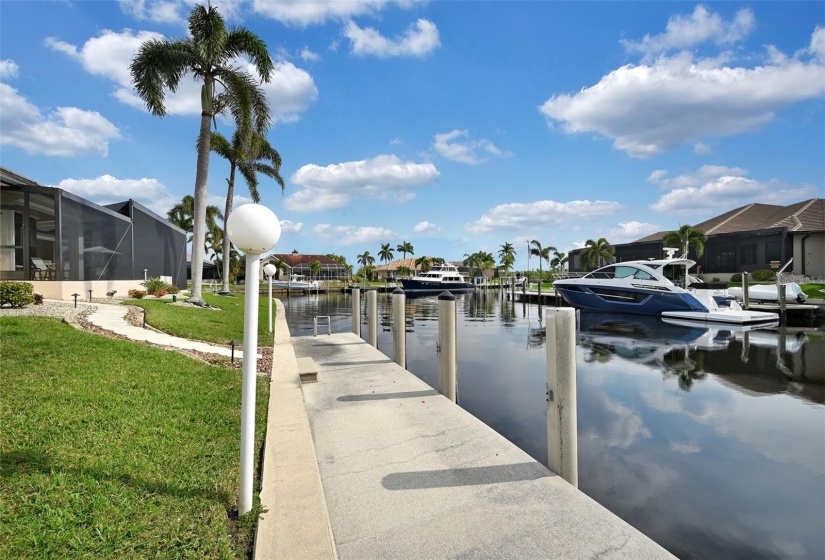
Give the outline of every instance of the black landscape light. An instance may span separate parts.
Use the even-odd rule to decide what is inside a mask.
[[[92,290],[90,290],[92,289],[88,290],[89,296],[89,302],[93,301],[92,300]]]
[[[143,327],[145,330],[146,326],[146,318],[148,311],[146,308],[143,308]]]
[[[234,354],[235,350],[236,342],[235,340],[230,340],[228,344],[231,346],[231,363],[234,363]]]
[[[78,298],[80,294],[76,293],[72,294],[72,295],[74,298],[74,307],[77,308],[77,298]]]
[[[174,293],[172,296],[172,299],[173,303],[177,301],[177,297]]]

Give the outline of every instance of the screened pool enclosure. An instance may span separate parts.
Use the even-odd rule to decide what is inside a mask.
[[[138,203],[131,200],[105,206],[100,206],[61,189],[43,186],[0,167],[0,279],[7,280],[70,282],[92,283],[122,281],[141,282],[148,276],[163,277],[182,288],[186,287],[186,233]]]

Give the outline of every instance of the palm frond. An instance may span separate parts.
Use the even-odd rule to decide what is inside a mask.
[[[246,55],[251,61],[263,82],[269,83],[274,66],[271,58],[267,49],[266,43],[253,33],[244,28],[232,28],[229,33],[226,42],[225,48],[227,53],[232,57]]]

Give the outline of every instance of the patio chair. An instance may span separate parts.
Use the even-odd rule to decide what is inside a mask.
[[[34,267],[34,279],[39,280],[55,280],[55,270],[51,266],[47,264],[40,257],[31,257],[31,260]]]

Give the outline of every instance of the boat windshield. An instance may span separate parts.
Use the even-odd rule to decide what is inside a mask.
[[[610,279],[632,278],[644,280],[654,279],[648,272],[632,266],[624,265],[609,265],[586,275],[587,278]]]

